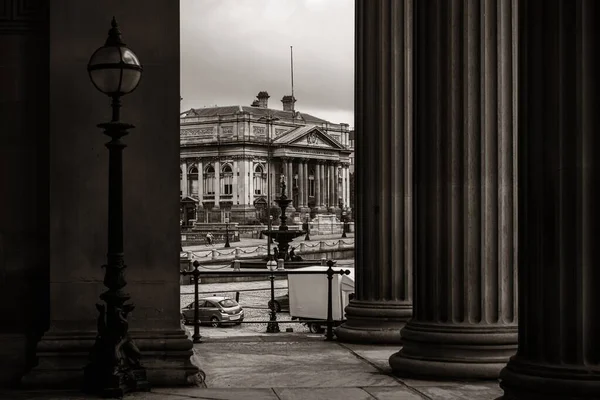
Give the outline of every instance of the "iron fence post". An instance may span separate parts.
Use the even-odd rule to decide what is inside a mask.
[[[275,278],[274,274],[270,274],[271,292],[271,298],[270,315],[270,319],[267,328],[267,333],[279,333],[280,331],[278,323],[277,323],[275,307],[274,290],[274,282]]]
[[[332,304],[332,283],[334,272],[332,267],[335,263],[332,259],[327,261],[328,268],[327,272],[328,286],[328,294],[327,317],[327,325],[326,340],[329,341],[333,340],[333,327]]]
[[[199,285],[200,277],[199,279],[200,272],[198,268],[200,264],[197,260],[193,262],[194,269],[192,273],[194,278],[194,300],[195,298],[194,307],[194,328],[193,343],[201,343],[201,336],[199,332]]]

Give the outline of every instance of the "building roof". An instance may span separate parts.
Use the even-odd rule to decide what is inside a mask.
[[[260,117],[269,115],[283,120],[294,120],[294,112],[275,109],[246,106],[237,105],[235,106],[222,106],[191,109],[181,114],[182,117],[211,117],[233,115],[240,113],[252,113],[252,114]],[[320,124],[330,122],[305,113],[296,112],[299,118],[308,123],[316,123]]]

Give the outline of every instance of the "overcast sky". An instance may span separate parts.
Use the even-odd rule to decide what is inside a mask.
[[[281,97],[291,94],[290,46],[293,46],[294,69],[294,94],[297,100],[296,109],[336,123],[345,122],[354,127],[354,0],[181,0],[181,82],[182,110],[218,105],[250,105],[259,91],[265,90],[270,94],[269,108],[282,109]]]

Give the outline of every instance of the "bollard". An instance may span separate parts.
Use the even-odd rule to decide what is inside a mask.
[[[322,256],[320,265],[325,266],[327,264],[327,260],[324,256],[323,258]]]
[[[237,247],[235,249],[235,258],[239,258],[240,256],[240,249],[241,248]]]
[[[236,292],[235,301],[239,303],[239,299],[240,293],[239,291]]]
[[[333,311],[332,302],[332,283],[334,272],[332,267],[335,265],[335,262],[332,260],[327,261],[328,268],[327,272],[328,286],[328,294],[327,317],[327,325],[326,340],[329,341],[333,340],[333,324],[332,309]]]
[[[213,260],[217,258],[218,254],[217,250],[215,249],[213,249],[212,252],[212,258]]]
[[[240,260],[235,259],[233,262],[233,270],[236,271],[240,271]]]
[[[285,268],[284,263],[284,259],[277,259],[277,270],[284,270]]]

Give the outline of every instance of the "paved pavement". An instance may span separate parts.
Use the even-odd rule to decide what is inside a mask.
[[[301,335],[293,333],[280,333],[207,340],[194,346],[194,361],[206,374],[205,387],[153,388],[150,393],[135,393],[126,395],[124,399],[157,400],[210,399],[231,400],[237,399],[252,400],[446,400],[494,400],[503,394],[497,381],[426,381],[392,376],[388,362],[389,357],[400,349],[396,346],[343,344],[336,341],[326,342],[321,335]],[[16,400],[29,399],[58,400],[83,399],[92,398],[77,391],[47,391],[14,391],[0,392],[0,398]]]

